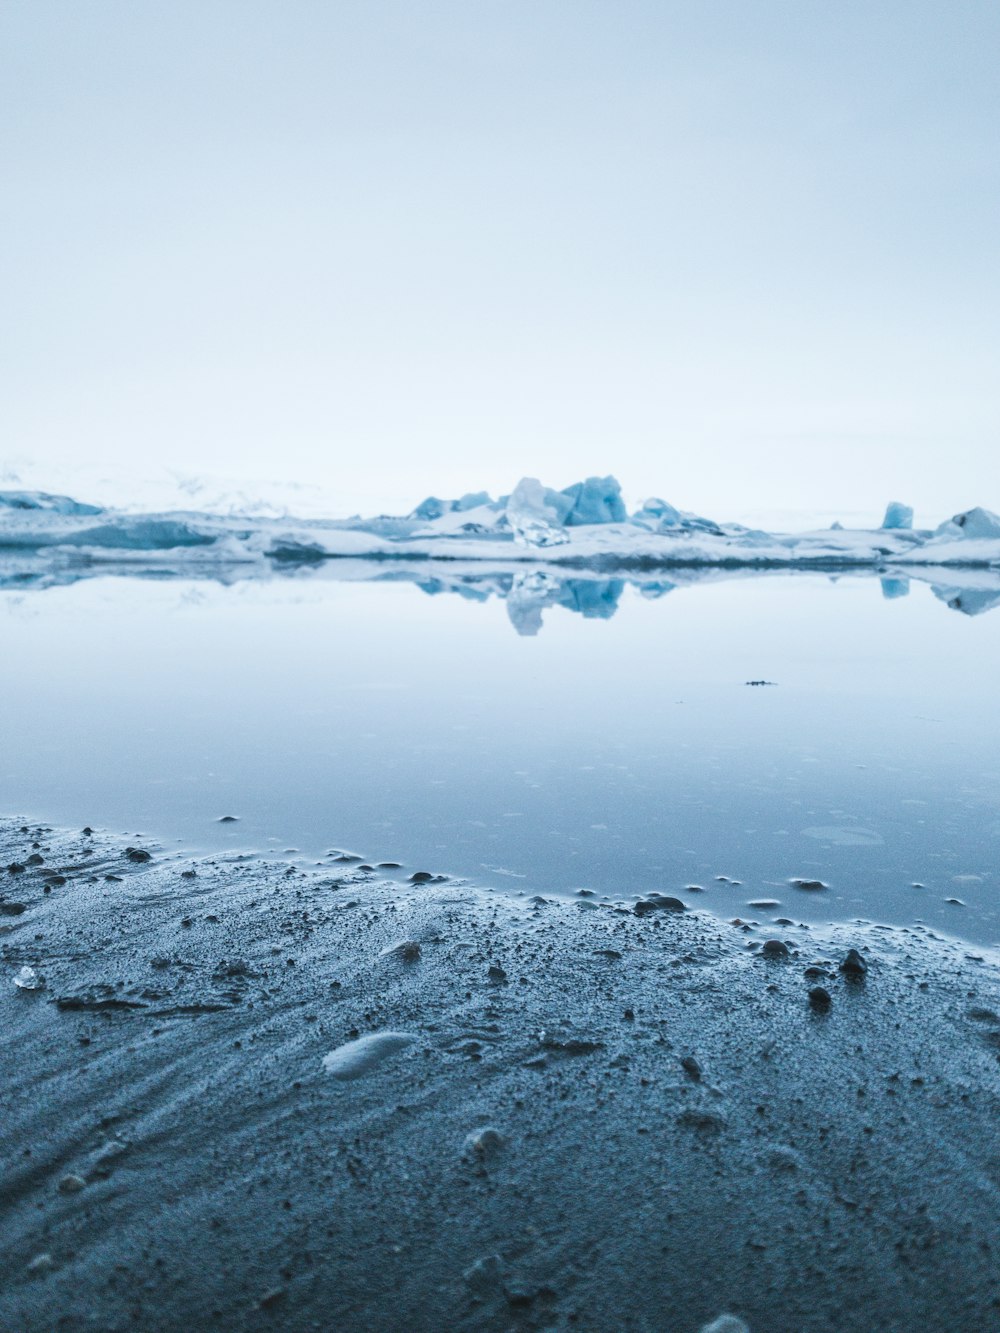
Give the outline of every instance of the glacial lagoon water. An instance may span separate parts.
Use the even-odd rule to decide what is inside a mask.
[[[984,945],[1000,944],[1000,712],[996,707],[1000,622],[989,592],[954,598],[923,583],[811,574],[645,580],[460,575],[433,569],[390,570],[342,562],[267,579],[110,576],[0,592],[3,709],[0,811],[34,820],[144,834],[170,852],[245,854],[313,864],[337,849],[531,896],[593,891],[593,902],[659,890],[728,918],[913,922]],[[808,893],[789,885],[793,878],[825,881],[827,889]]]

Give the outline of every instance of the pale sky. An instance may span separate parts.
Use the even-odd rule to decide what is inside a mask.
[[[874,515],[896,497],[930,521],[977,503],[1000,509],[1000,7],[991,0],[227,0],[1,0],[0,97],[2,101],[0,483],[87,490],[86,499],[203,500],[233,484],[318,505],[332,514],[410,507],[426,494],[509,489],[525,473],[561,487],[591,472],[617,474],[631,500],[652,494],[724,520],[795,508]]]

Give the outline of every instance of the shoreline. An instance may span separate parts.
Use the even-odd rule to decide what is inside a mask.
[[[577,901],[510,898],[459,883],[414,883],[215,857],[137,860],[120,839],[0,821],[0,861],[27,869],[2,875],[3,1193],[0,1233],[9,1261],[0,1324],[25,1333],[51,1328],[644,1329],[694,1333],[726,1311],[758,1333],[818,1333],[851,1321],[888,1330],[986,1328],[1000,1313],[1000,1171],[995,1146],[1000,1107],[1000,967],[988,952],[912,928],[849,925],[746,932],[698,911],[586,909]],[[44,989],[19,990],[12,978],[24,966],[44,978]],[[867,970],[853,979],[839,969],[854,948]],[[788,954],[746,945],[777,937]],[[818,985],[831,996],[828,1008],[809,999]],[[351,1047],[376,1033],[400,1038]]]

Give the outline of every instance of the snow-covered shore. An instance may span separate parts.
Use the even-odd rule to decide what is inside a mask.
[[[734,568],[836,568],[931,567],[1000,570],[1000,517],[980,507],[957,515],[933,530],[912,529],[905,506],[890,504],[883,528],[851,531],[838,526],[814,532],[769,533],[686,514],[659,500],[649,500],[629,517],[614,478],[592,478],[564,492],[553,492],[532,479],[523,479],[511,495],[496,501],[480,493],[449,502],[430,498],[405,517],[383,516],[320,521],[179,512],[140,514],[109,510],[38,492],[0,492],[0,551],[41,558],[56,552],[93,563],[138,562],[169,558],[174,565],[194,566],[208,561],[265,565],[300,565],[338,559],[452,561],[573,568],[636,570],[709,567]]]

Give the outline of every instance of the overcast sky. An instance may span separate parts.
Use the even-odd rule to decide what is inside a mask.
[[[525,473],[560,487],[588,473],[615,472],[631,499],[653,494],[722,519],[782,508],[876,513],[890,497],[912,502],[928,521],[976,503],[1000,506],[1000,7],[988,0],[131,0],[2,0],[0,7],[2,368],[0,478],[56,488],[85,480],[97,500],[167,492],[192,475],[302,485],[332,513],[410,506],[425,494],[508,489]]]

